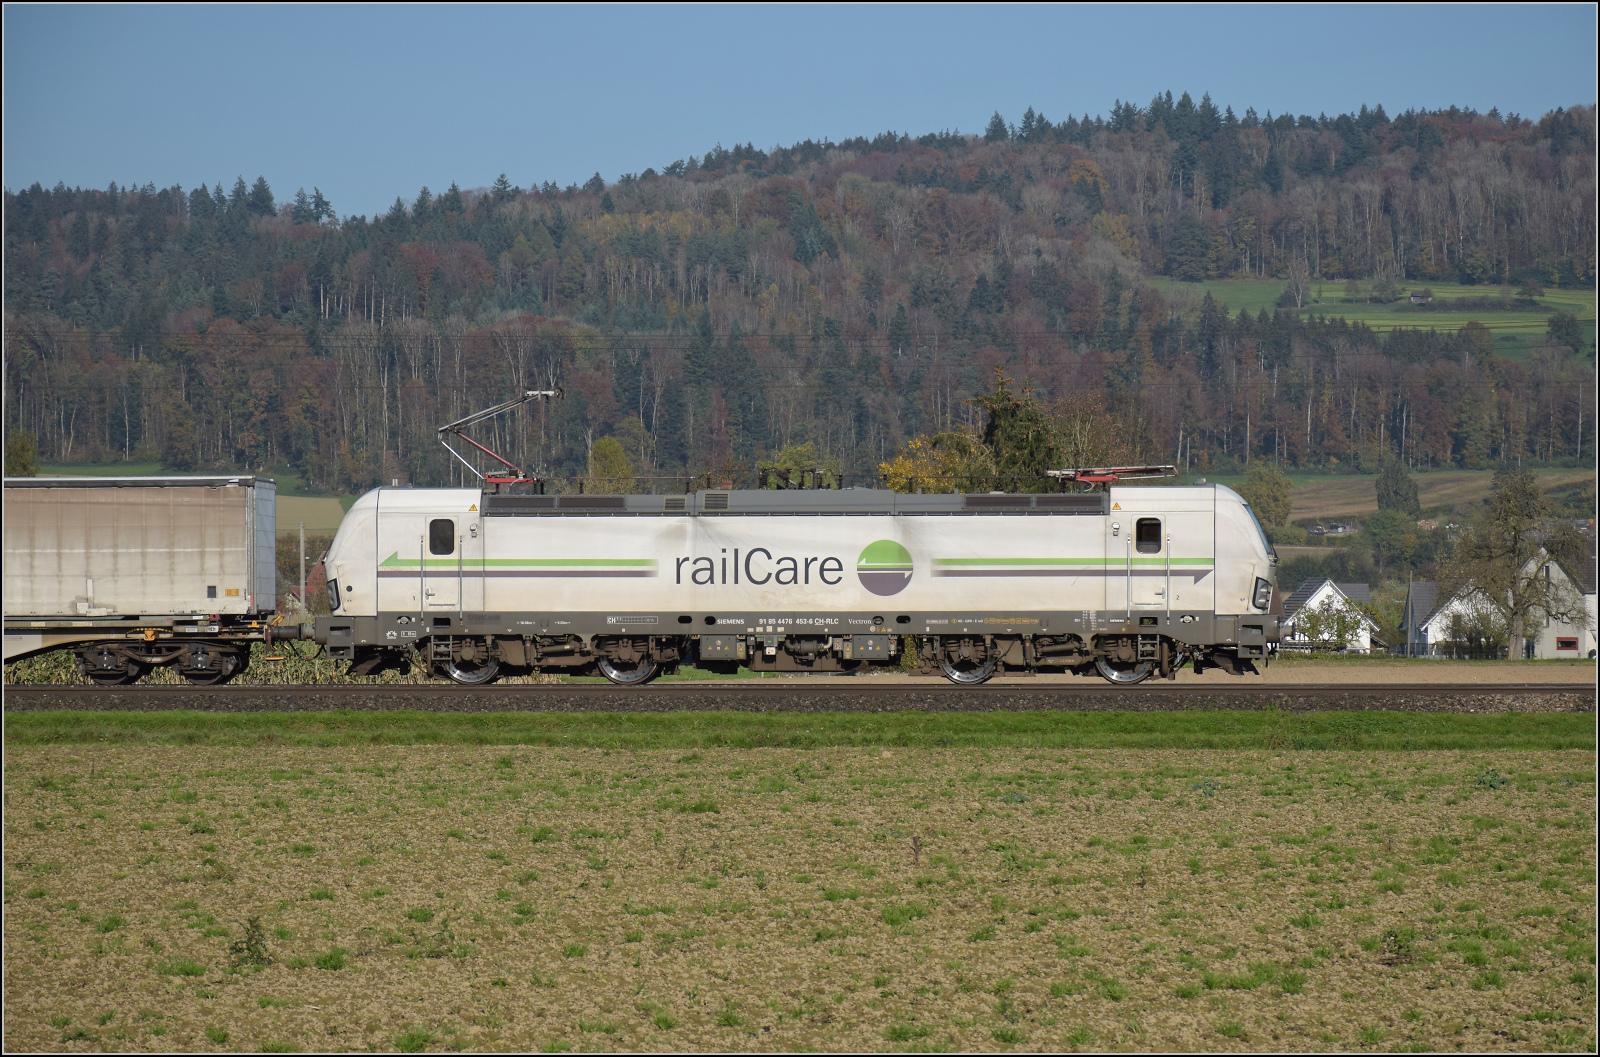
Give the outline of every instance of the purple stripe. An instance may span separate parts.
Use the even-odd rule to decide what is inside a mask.
[[[1011,577],[1034,576],[1058,576],[1071,577],[1108,575],[1100,571],[1042,569],[1036,570],[1011,569],[1003,570],[947,570],[937,569],[932,573],[936,577]]]
[[[1124,570],[1056,570],[1052,569],[1030,570],[936,570],[932,574],[936,577],[1040,577],[1127,578],[1130,574]],[[1196,573],[1191,569],[1171,571],[1172,578],[1191,577],[1197,582],[1210,574],[1211,570]],[[1135,577],[1151,577],[1164,578],[1169,574],[1163,569],[1136,569],[1131,573]]]

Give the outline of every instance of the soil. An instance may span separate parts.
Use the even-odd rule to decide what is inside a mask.
[[[4,1042],[7,1050],[426,1049],[551,1050],[1211,1049],[1592,1050],[1595,1044],[1595,773],[1592,753],[705,750],[694,753],[472,748],[251,749],[72,747],[7,751]]]

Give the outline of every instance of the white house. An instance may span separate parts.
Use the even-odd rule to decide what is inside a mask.
[[[1429,582],[1412,582],[1400,627],[1406,636],[1405,652],[1412,656],[1456,656],[1499,655],[1504,646],[1499,634],[1497,613],[1478,592],[1467,592],[1439,601],[1437,584]]]
[[[1284,628],[1280,649],[1310,650],[1315,646],[1311,636],[1306,633],[1307,615],[1312,611],[1348,604],[1365,605],[1370,603],[1370,589],[1368,584],[1336,584],[1329,578],[1307,580],[1283,602]],[[1362,611],[1352,629],[1335,649],[1351,652],[1369,652],[1373,645],[1373,637],[1379,630],[1377,624]]]
[[[1405,652],[1413,656],[1443,656],[1478,653],[1490,638],[1501,638],[1498,648],[1503,649],[1503,631],[1498,631],[1499,615],[1480,593],[1466,592],[1440,602],[1436,583],[1416,582],[1411,585],[1400,629],[1406,633]],[[1590,553],[1582,568],[1570,571],[1561,563],[1542,558],[1541,576],[1573,584],[1582,598],[1584,613],[1559,614],[1543,620],[1536,619],[1524,630],[1528,640],[1522,654],[1532,658],[1593,658],[1597,655],[1596,618],[1596,569],[1591,536]]]
[[[1539,573],[1552,580],[1564,580],[1573,585],[1582,598],[1585,614],[1556,614],[1544,620],[1543,627],[1527,629],[1535,658],[1593,658],[1597,657],[1596,616],[1596,568],[1592,553],[1584,567],[1570,571],[1560,562],[1546,562]]]

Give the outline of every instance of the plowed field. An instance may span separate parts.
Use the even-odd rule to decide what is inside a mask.
[[[1584,752],[1300,752],[867,749],[653,751],[473,747],[267,748],[73,747],[11,749],[6,768],[5,1046],[8,1050],[703,1049],[1580,1050],[1594,1047],[1594,755]]]

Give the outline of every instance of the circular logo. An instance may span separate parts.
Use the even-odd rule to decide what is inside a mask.
[[[911,555],[900,543],[889,540],[879,540],[868,545],[860,554],[857,564],[857,573],[862,586],[875,595],[886,596],[897,594],[909,584],[913,570]]]

